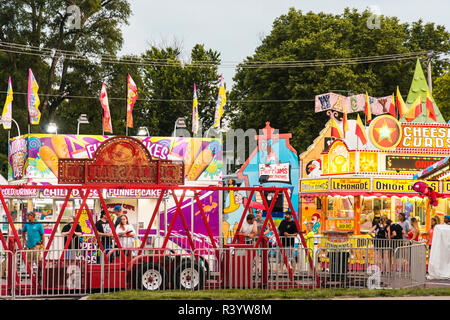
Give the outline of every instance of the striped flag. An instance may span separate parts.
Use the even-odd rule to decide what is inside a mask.
[[[393,92],[391,102],[389,108],[389,114],[392,115],[395,119],[397,115],[396,116],[395,100],[394,94]]]
[[[11,129],[12,115],[12,111],[13,91],[11,81],[11,77],[9,77],[7,93],[7,95],[2,114],[2,118],[1,118],[3,126],[4,129],[9,130]]]
[[[40,120],[41,114],[38,108],[40,104],[40,100],[38,94],[39,87],[32,71],[30,67],[29,71],[28,86],[28,91],[27,98],[28,102],[29,118],[31,124],[39,124]]]
[[[369,96],[368,95],[366,91],[365,104],[365,106],[364,111],[366,115],[367,123],[370,123],[372,120],[372,116],[371,112]]]
[[[108,99],[106,87],[105,83],[103,82],[101,91],[100,96],[100,100],[102,107],[104,111],[103,116],[103,122],[102,120],[103,126],[103,131],[106,132],[113,133],[111,121],[111,117],[110,112]]]
[[[427,88],[426,95],[426,102],[427,116],[435,121],[437,121],[436,118],[436,114],[433,106],[433,102],[432,102],[429,90]]]
[[[226,102],[226,93],[224,85],[223,74],[221,77],[221,81],[219,89],[219,91],[216,104],[215,116],[214,121],[214,125],[212,125],[216,128],[220,127],[220,121],[224,111],[223,108]]]
[[[357,118],[357,120],[355,130],[355,135],[359,138],[363,145],[365,145],[366,144],[368,140],[364,125],[358,113]]]
[[[196,86],[194,82],[193,104],[192,123],[192,131],[195,135],[198,132],[199,128],[199,123],[198,104],[198,100],[196,90]]]
[[[137,91],[137,87],[135,83],[129,74],[128,73],[127,82],[127,127],[129,127],[133,128],[133,120],[132,111],[135,103],[138,97]]]
[[[400,93],[399,88],[397,85],[397,93],[396,102],[397,108],[399,111],[399,119],[403,117],[408,110],[406,105]]]
[[[343,139],[344,137],[339,127],[333,117],[330,121],[332,122],[330,123],[331,129],[331,136],[336,138]]]
[[[422,112],[422,106],[421,95],[419,95],[415,101],[413,103],[405,115],[405,120],[406,118],[407,122],[411,122],[417,118]]]

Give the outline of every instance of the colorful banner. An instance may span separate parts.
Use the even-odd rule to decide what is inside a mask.
[[[10,172],[8,172],[8,178],[11,177],[11,179],[16,180],[22,179],[24,175],[25,168],[27,159],[27,141],[21,136],[17,137],[11,139],[9,145],[9,157],[8,155],[9,162]]]
[[[331,181],[331,190],[334,191],[370,191],[370,179],[368,178],[332,178]]]
[[[412,188],[413,184],[417,181],[406,179],[381,179],[373,178],[373,191],[386,192],[412,193],[416,193]],[[437,192],[439,192],[439,183],[436,181],[425,181],[426,184],[431,187]]]
[[[226,102],[226,92],[225,90],[223,76],[221,76],[221,80],[220,84],[219,91],[216,103],[216,109],[215,113],[214,124],[213,126],[216,128],[220,127],[220,121],[222,117],[224,111],[223,108]]]
[[[2,114],[2,118],[1,118],[4,130],[9,130],[11,129],[12,115],[12,111],[13,91],[11,81],[11,77],[9,77],[7,93],[7,95]]]
[[[101,91],[100,96],[100,100],[103,110],[104,110],[102,122],[103,126],[103,130],[104,132],[113,133],[111,121],[111,117],[110,112],[108,99],[105,82],[103,82]]]
[[[360,94],[347,97],[334,93],[324,93],[326,94],[316,95],[315,98],[315,112],[320,112],[330,110],[338,111],[344,113],[344,108],[347,113],[359,112],[365,110],[366,96],[365,94]],[[376,115],[388,113],[391,100],[391,96],[377,98],[369,96],[371,114]]]
[[[330,187],[328,179],[318,179],[314,180],[301,180],[300,185],[300,192],[304,193],[307,192],[312,192],[329,191]]]
[[[199,127],[199,122],[198,103],[198,99],[197,97],[196,86],[194,82],[194,91],[193,104],[192,123],[192,131],[195,135],[198,131]]]
[[[133,128],[133,122],[132,111],[135,103],[138,97],[137,92],[137,87],[134,81],[128,73],[127,84],[127,127],[129,127]]]
[[[12,181],[25,178],[38,182],[55,184],[58,172],[58,162],[59,158],[91,159],[100,144],[108,138],[108,136],[96,135],[67,135],[33,134],[11,139],[9,143],[9,161],[8,180]],[[209,184],[216,184],[222,181],[222,146],[220,140],[214,139],[177,137],[135,137],[146,146],[153,159],[172,160],[184,161],[186,181],[204,181]]]
[[[40,100],[38,94],[39,87],[33,73],[31,69],[29,69],[28,90],[28,101],[29,119],[31,124],[39,124],[40,120],[41,114],[38,108],[40,104]]]

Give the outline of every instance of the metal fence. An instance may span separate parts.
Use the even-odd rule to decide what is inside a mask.
[[[12,299],[43,297],[82,296],[97,292],[102,293],[128,289],[157,290],[177,289],[190,290],[220,289],[224,288],[239,289],[261,288],[266,289],[309,288],[394,288],[420,286],[425,285],[426,263],[426,245],[419,243],[385,241],[381,243],[369,239],[357,242],[353,240],[339,243],[326,242],[319,239],[312,248],[305,248],[299,243],[287,248],[282,248],[264,241],[262,247],[255,248],[253,244],[236,244],[226,243],[215,247],[210,243],[193,251],[183,248],[182,237],[170,241],[166,249],[154,248],[147,246],[143,249],[111,249],[101,253],[95,246],[82,246],[78,249],[64,250],[55,246],[48,250],[1,251],[1,298]],[[161,244],[157,237],[150,237],[148,244],[156,245]],[[217,244],[221,243],[222,239],[218,239]]]

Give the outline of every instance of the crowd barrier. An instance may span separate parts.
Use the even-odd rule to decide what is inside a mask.
[[[254,288],[273,289],[306,288],[357,288],[382,289],[424,286],[426,271],[426,246],[421,243],[413,243],[406,241],[378,241],[374,239],[366,239],[357,243],[353,240],[343,243],[328,243],[319,239],[312,248],[304,248],[300,242],[289,248],[281,248],[266,241],[259,247],[254,246],[255,239],[248,243],[231,243],[218,237],[216,243],[199,246],[193,251],[183,247],[185,239],[181,236],[172,238],[165,249],[154,248],[146,245],[158,245],[160,241],[158,236],[152,236],[143,249],[136,248],[122,249],[113,248],[101,253],[90,241],[91,246],[80,245],[78,249],[64,249],[63,243],[57,240],[50,250],[1,250],[1,299],[15,299],[41,297],[83,296],[95,293],[101,293],[132,289],[147,290],[174,290],[250,289]]]

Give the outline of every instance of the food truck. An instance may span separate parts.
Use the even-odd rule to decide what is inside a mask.
[[[450,126],[443,117],[428,88],[420,63],[417,62],[416,69],[406,101],[406,105],[409,109],[421,95],[421,111],[412,121],[404,115],[399,115],[398,103],[394,102],[394,95],[380,98],[374,98],[363,94],[346,97],[333,93],[316,96],[316,112],[326,112],[332,117],[310,147],[300,155],[300,215],[304,221],[319,221],[321,231],[347,231],[356,235],[365,234],[370,230],[374,216],[386,215],[393,221],[397,221],[397,213],[404,212],[407,218],[414,216],[419,220],[421,235],[425,239],[432,215],[443,215],[447,210],[445,196],[448,192],[443,185],[436,181],[425,181],[432,189],[443,196],[438,201],[438,206],[431,206],[428,198],[420,195],[411,188],[416,181],[413,176],[424,169],[450,155]],[[358,119],[348,119],[344,129],[344,116],[355,117],[354,113],[366,110],[366,101],[370,104],[371,122],[363,112],[358,125]],[[366,141],[362,141],[357,134],[357,126],[364,132]],[[342,137],[332,136],[332,129],[341,131]],[[389,113],[392,104],[396,105],[395,114]],[[342,114],[342,120],[338,119],[338,114]]]

